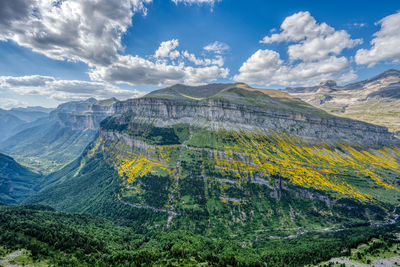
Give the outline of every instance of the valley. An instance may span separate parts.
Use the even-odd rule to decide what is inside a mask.
[[[131,0],[0,0],[0,267],[154,267],[389,267],[400,266],[400,0],[360,1]]]
[[[320,263],[333,258],[346,256],[352,249],[375,238],[390,238],[399,231],[398,204],[400,196],[400,140],[385,127],[332,115],[281,91],[253,88],[245,84],[232,84],[216,84],[196,87],[177,85],[154,91],[144,97],[122,101],[111,100],[101,101],[91,100],[67,103],[52,111],[46,123],[28,129],[31,136],[25,143],[17,141],[25,138],[24,131],[1,143],[22,163],[41,173],[30,173],[22,185],[12,172],[7,182],[17,188],[25,188],[24,195],[12,201],[6,200],[13,196],[8,187],[1,202],[7,204],[23,204],[19,206],[0,206],[0,211],[6,219],[0,225],[6,235],[0,236],[1,244],[9,249],[7,254],[24,249],[29,261],[44,264],[94,264],[107,261],[111,265],[130,263],[156,265],[259,265],[263,264],[295,266]],[[49,237],[33,230],[19,231],[13,220],[23,225],[21,229],[54,227],[58,236]],[[92,249],[81,243],[66,241],[71,247],[61,247],[56,239],[67,240],[67,231],[72,231],[77,239],[94,245]],[[56,134],[57,138],[49,138],[49,133],[54,133],[54,129],[59,129],[76,142],[67,143],[62,135]],[[31,146],[33,142],[38,142],[37,151],[47,151],[35,155]],[[32,158],[46,165],[36,165],[29,162]],[[103,243],[95,237],[99,234],[109,243]],[[15,162],[12,169],[26,169]],[[58,163],[46,161],[54,156]],[[35,129],[39,129],[44,134],[36,134]]]
[[[45,116],[32,121],[26,124],[13,135],[0,142],[0,150],[16,159],[23,164],[33,169],[37,172],[47,174],[56,171],[79,156],[87,145],[93,140],[96,135],[99,124],[104,118],[113,113],[113,109],[116,99],[111,99],[99,101],[93,99],[89,99],[85,101],[75,101],[62,104]]]

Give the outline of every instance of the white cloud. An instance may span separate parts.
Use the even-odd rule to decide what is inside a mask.
[[[120,56],[119,60],[110,66],[94,68],[89,74],[92,80],[96,80],[119,83],[126,83],[132,85],[144,85],[149,84],[161,86],[179,83],[192,84],[201,84],[213,81],[227,76],[229,72],[228,69],[217,66],[196,67],[186,66],[183,61],[176,65],[167,64],[165,61],[158,61],[154,62],[137,56]]]
[[[18,99],[10,98],[2,98],[4,97],[0,98],[0,108],[5,109],[9,109],[17,107],[26,107],[28,104],[25,102]]]
[[[207,4],[212,6],[216,3],[222,1],[220,0],[172,0],[175,4],[182,3],[191,5],[194,4]]]
[[[366,23],[356,22],[352,24],[353,27],[358,28],[362,28],[366,26],[367,24]]]
[[[155,57],[160,58],[167,58],[174,59],[178,57],[179,57],[180,54],[179,51],[175,50],[179,45],[179,41],[177,39],[173,39],[171,40],[162,42],[159,47],[155,52]]]
[[[121,43],[121,37],[132,24],[131,20],[134,13],[139,12],[146,12],[145,4],[152,0],[87,0],[83,1],[79,0],[58,1],[48,0],[24,1],[33,3],[22,8],[18,18],[11,17],[6,20],[10,27],[0,27],[0,40],[13,40],[18,44],[29,48],[50,58],[61,60],[65,59],[85,62],[90,65],[107,65],[115,60],[119,51],[123,50]],[[4,5],[12,6],[11,1],[1,1]]]
[[[351,48],[362,42],[360,39],[351,39],[350,35],[344,30],[337,31],[325,23],[317,24],[315,18],[308,12],[300,12],[286,18],[281,25],[281,32],[264,37],[264,39],[260,42],[267,44],[286,41],[287,42],[299,42],[288,47],[288,53],[291,60],[295,60],[300,59],[305,61],[309,61],[327,58],[333,55],[338,55],[346,48]]]
[[[179,42],[176,38],[171,40],[162,42],[154,54],[154,56],[147,59],[138,56],[124,55],[119,55],[117,60],[113,64],[106,66],[97,66],[90,71],[89,75],[92,80],[101,81],[105,81],[111,83],[124,83],[132,85],[153,85],[164,86],[178,83],[182,83],[194,85],[207,83],[218,79],[228,77],[229,69],[223,68],[224,62],[222,56],[218,55],[213,58],[199,58],[194,54],[187,51],[178,51]],[[194,67],[189,65],[194,63]]]
[[[380,30],[374,34],[374,37],[370,43],[372,47],[369,49],[360,49],[357,51],[355,59],[357,64],[367,64],[370,68],[381,61],[400,62],[400,11],[384,18],[377,23],[381,25]]]
[[[315,62],[303,62],[296,65],[285,64],[285,63],[280,57],[279,53],[268,49],[264,50],[260,49],[249,58],[241,67],[239,71],[239,74],[234,77],[235,80],[252,84],[271,85],[282,85],[286,86],[303,85],[314,85],[322,81],[332,79],[343,75],[343,69],[349,66],[346,57],[334,57],[334,56]],[[344,76],[341,81],[345,82],[347,77],[353,79],[355,76]]]
[[[285,42],[289,43],[287,51],[288,55],[288,62],[283,60],[278,52],[267,49],[263,50],[259,50],[255,53],[239,68],[239,74],[233,78],[237,81],[263,85],[281,85],[285,86],[304,85],[311,85],[329,79],[335,79],[341,82],[347,81],[356,77],[350,66],[348,59],[340,55],[345,48],[351,48],[362,42],[358,39],[351,39],[350,35],[344,30],[337,31],[325,23],[318,24],[309,12],[298,12],[286,18],[281,25],[281,32],[264,37],[261,43],[268,44],[278,42]]]
[[[202,58],[197,58],[194,54],[187,52],[189,51],[184,51],[183,50],[182,55],[191,62],[195,64],[195,65],[202,66],[216,65],[222,67],[224,64],[224,59],[221,57],[223,56],[218,55],[214,58],[210,59],[211,58],[206,58],[200,59]]]
[[[307,39],[303,41],[299,44],[290,45],[288,49],[288,53],[291,60],[295,60],[300,59],[304,61],[308,61],[324,59],[332,55],[339,55],[346,48],[351,48],[358,44],[362,42],[359,40],[352,40],[347,32],[343,31],[336,31],[331,34],[323,36],[319,36],[311,39]]]
[[[75,80],[59,80],[49,76],[44,76],[34,75],[32,76],[0,76],[0,91],[5,90],[11,91],[21,95],[44,96],[55,100],[59,102],[74,100],[85,99],[90,97],[94,97],[98,99],[102,99],[114,97],[121,99],[133,98],[144,94],[136,90],[130,90],[122,89],[116,86],[105,83]]]
[[[209,44],[203,48],[205,50],[209,52],[213,52],[217,54],[221,54],[225,52],[230,49],[229,45],[225,43],[217,41],[214,42]]]
[[[176,49],[180,42],[175,39],[162,42],[152,58],[156,62],[133,55],[122,55],[124,48],[121,43],[121,38],[132,24],[132,18],[135,13],[141,12],[147,14],[146,5],[153,0],[70,0],[66,1],[44,0],[25,1],[21,0],[0,1],[0,40],[13,40],[18,44],[57,60],[82,61],[90,66],[90,76],[98,81],[121,83],[154,85],[169,84],[176,81],[182,82],[203,83],[217,79],[221,77],[226,77],[228,70],[223,68],[223,59],[219,56],[212,59],[199,59],[192,53],[186,58]],[[186,1],[174,0],[175,3],[198,4],[213,4],[217,1]],[[25,82],[21,79],[14,82]]]

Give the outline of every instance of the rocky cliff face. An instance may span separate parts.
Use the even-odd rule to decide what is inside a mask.
[[[115,110],[117,115],[114,120],[121,124],[128,124],[137,121],[145,121],[159,127],[164,127],[182,123],[186,123],[201,127],[207,127],[213,129],[226,129],[238,131],[260,132],[267,135],[276,132],[282,132],[292,134],[313,142],[321,142],[333,144],[338,143],[355,143],[367,145],[383,145],[393,143],[393,136],[386,128],[362,122],[331,116],[327,114],[314,114],[308,110],[290,110],[252,105],[239,104],[219,99],[206,99],[198,101],[186,100],[175,100],[145,97],[117,103]]]
[[[299,98],[306,102],[323,109],[331,114],[364,121],[388,127],[392,131],[400,131],[400,71],[396,70],[390,70],[368,80],[342,86],[338,86],[335,82],[331,81],[324,82],[317,86],[309,87],[287,88],[286,91],[294,96]]]
[[[115,113],[115,105],[117,101],[116,99],[112,99],[96,101],[98,100],[92,98],[85,101],[81,101],[69,102],[61,105],[55,110],[49,116],[54,119],[63,127],[71,128],[73,130],[97,130],[101,121],[105,118]]]
[[[80,155],[87,145],[95,139],[99,126],[100,122],[108,116],[115,112],[115,107],[116,99],[111,99],[98,101],[92,98],[85,101],[75,101],[62,104],[54,110],[46,117],[31,123],[26,127],[0,144],[0,149],[11,155],[18,161],[39,171],[46,173],[56,170]]]
[[[398,203],[399,191],[397,179],[400,169],[400,148],[393,145],[392,135],[383,127],[333,116],[281,91],[255,89],[243,84],[233,84],[197,88],[180,85],[160,90],[141,98],[115,103],[115,114],[101,122],[98,138],[87,147],[79,158],[54,176],[56,181],[39,193],[34,201],[47,204],[70,211],[83,211],[76,208],[76,198],[83,199],[84,207],[102,207],[104,200],[111,201],[103,208],[122,214],[121,206],[164,215],[163,227],[174,229],[203,229],[210,232],[221,231],[231,236],[247,236],[254,231],[275,231],[282,228],[282,236],[295,234],[301,229],[307,229],[311,224],[314,229],[367,223],[374,221],[385,221]],[[200,94],[196,89],[205,90]],[[59,195],[64,196],[60,202]]]

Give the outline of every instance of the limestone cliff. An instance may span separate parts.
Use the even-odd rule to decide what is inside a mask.
[[[178,92],[179,96],[174,99],[166,94],[165,89],[141,98],[118,102],[115,106],[114,124],[126,125],[127,129],[134,127],[132,123],[140,121],[148,123],[158,127],[163,127],[181,123],[186,123],[200,127],[207,127],[213,129],[227,129],[237,131],[259,132],[267,135],[272,133],[281,132],[295,135],[312,142],[333,144],[342,143],[355,143],[367,145],[380,145],[389,144],[394,141],[393,134],[389,133],[386,128],[363,122],[332,116],[284,93],[271,90],[267,91],[243,88],[243,85],[232,85],[222,90],[218,90],[208,97],[197,98]]]
[[[342,86],[338,86],[335,82],[331,81],[324,82],[317,86],[307,87],[287,88],[285,91],[302,100],[335,115],[363,121],[388,127],[392,132],[400,131],[400,70],[389,70],[370,79]]]

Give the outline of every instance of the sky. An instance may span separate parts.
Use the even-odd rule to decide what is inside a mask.
[[[227,83],[244,82],[256,87],[280,89],[287,87],[315,85],[327,80],[335,80],[340,85],[367,79],[391,68],[400,69],[400,0],[362,1],[336,1],[201,0],[0,0],[0,108],[8,109],[19,106],[36,106],[54,107],[63,102],[94,97],[100,99],[115,97],[121,100],[141,96],[149,91],[179,83],[194,85],[221,82]]]

